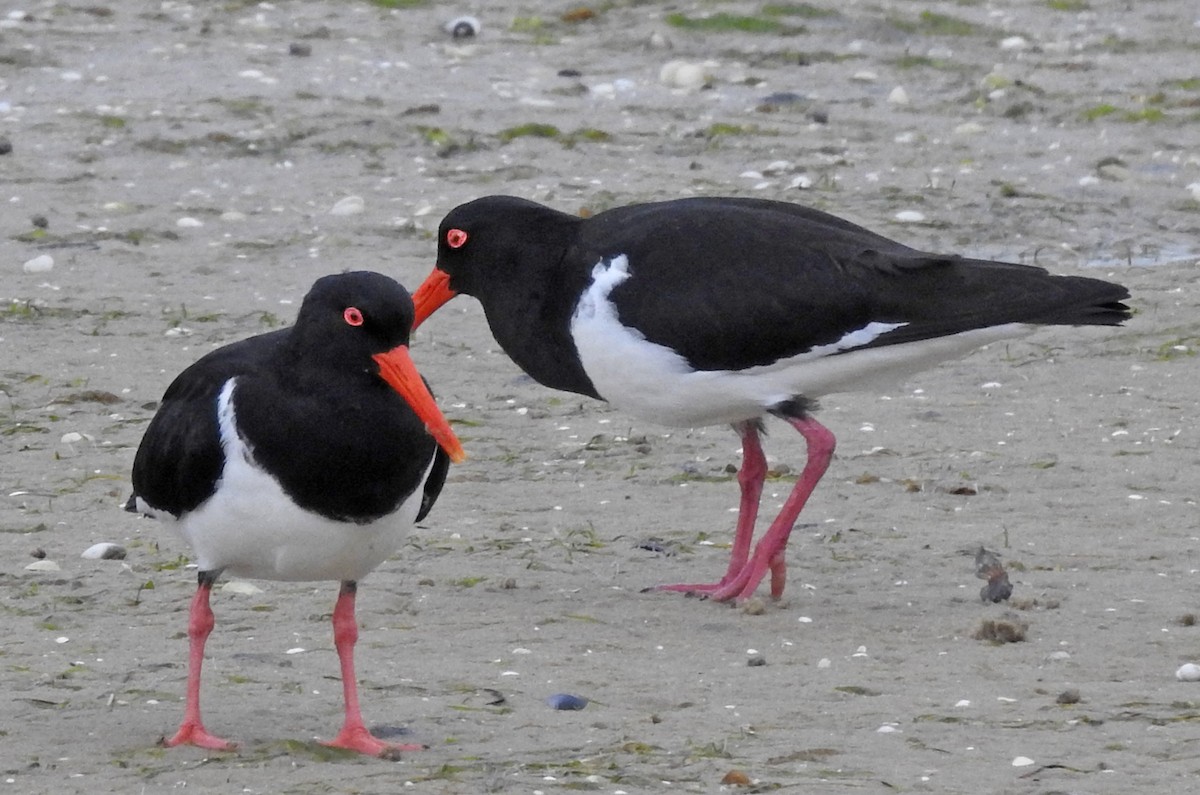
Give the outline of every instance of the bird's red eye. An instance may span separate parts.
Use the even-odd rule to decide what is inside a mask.
[[[344,310],[343,316],[346,323],[352,326],[361,326],[365,320],[362,313],[357,307],[349,307]]]
[[[453,228],[446,233],[446,242],[450,247],[455,249],[460,248],[465,245],[468,239],[468,235],[464,230]]]

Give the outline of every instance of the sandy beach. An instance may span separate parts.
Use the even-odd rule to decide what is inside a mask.
[[[1200,444],[1200,15],[1193,2],[1088,0],[965,2],[477,4],[298,0],[267,3],[106,2],[93,5],[35,1],[0,8],[0,615],[0,793],[711,793],[724,792],[1107,793],[1191,791],[1200,772],[1200,683],[1176,680],[1179,665],[1200,661]],[[316,742],[337,732],[343,703],[329,620],[337,584],[248,581],[217,587],[203,696],[209,728],[242,743],[236,754],[158,746],[182,716],[188,602],[196,584],[185,544],[166,527],[121,511],[136,446],[170,378],[209,349],[289,323],[316,277],[347,269],[379,270],[414,289],[433,265],[437,222],[457,204],[492,192],[524,196],[572,213],[693,194],[753,196],[811,204],[921,249],[1022,262],[1127,284],[1136,316],[1122,329],[1046,329],[940,366],[886,392],[827,396],[818,416],[839,438],[838,454],[792,535],[788,594],[741,608],[641,589],[657,583],[714,579],[724,570],[738,499],[739,438],[728,428],[670,429],[643,423],[595,401],[546,389],[522,374],[493,342],[478,303],[460,297],[417,331],[412,353],[470,454],[401,552],[360,584],[358,665],[366,722],[382,734],[430,746],[394,762],[330,752]],[[777,510],[805,459],[804,441],[783,423],[769,422],[766,514]],[[981,603],[973,556],[981,544],[999,554],[1015,586],[1009,603]],[[1025,637],[1009,644],[976,637],[985,622],[1007,622]],[[476,37],[453,39],[442,25],[462,13],[479,17]],[[563,692],[589,699],[583,711],[552,710],[545,699]],[[80,557],[97,542],[124,546],[123,561]]]

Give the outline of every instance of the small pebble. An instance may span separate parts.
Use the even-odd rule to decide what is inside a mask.
[[[733,769],[725,774],[720,783],[725,786],[749,786],[752,782],[749,776],[741,770]]]
[[[704,64],[679,60],[672,60],[662,66],[659,75],[660,82],[669,87],[687,90],[697,90],[708,85],[711,81]]]
[[[1028,45],[1028,40],[1021,36],[1013,36],[1003,39],[1000,43],[1000,48],[1004,50],[1024,50]]]
[[[42,254],[27,261],[23,264],[22,268],[25,273],[43,273],[51,271],[54,266],[54,260],[50,255]]]
[[[1077,704],[1082,700],[1080,691],[1076,689],[1068,689],[1059,694],[1056,698],[1056,703],[1062,705],[1070,705]]]
[[[347,216],[357,214],[363,212],[365,205],[363,198],[359,196],[352,195],[343,198],[334,204],[330,211],[330,215],[341,216]]]
[[[312,48],[310,44],[294,42],[289,45],[288,54],[296,57],[309,57],[312,53]]]
[[[588,703],[588,699],[582,697],[569,694],[559,693],[547,697],[546,702],[552,709],[559,710],[570,710],[575,711],[584,709]]]
[[[1179,681],[1192,682],[1200,681],[1200,665],[1193,663],[1186,663],[1177,669],[1175,676]]]
[[[763,615],[766,611],[766,606],[762,599],[755,597],[746,601],[741,608],[742,612],[747,615]]]
[[[480,21],[476,17],[470,16],[462,16],[449,20],[443,26],[443,30],[451,35],[452,38],[457,39],[472,38],[478,35],[481,29]]]
[[[181,217],[176,222],[177,227],[184,228],[198,228],[204,225],[202,221],[193,217]]]
[[[263,589],[249,582],[240,580],[232,580],[222,584],[221,591],[226,592],[247,595],[254,595],[264,593]]]
[[[766,666],[767,662],[763,656],[759,655],[751,656],[747,661],[747,665],[750,667],[757,667]]]
[[[901,86],[897,86],[888,95],[887,100],[889,104],[904,106],[910,103],[909,95],[905,89]]]
[[[13,150],[12,142],[6,138],[0,138],[0,155],[5,155],[10,154]]]
[[[1012,760],[1012,766],[1017,767],[1022,767],[1034,765],[1035,763],[1033,759],[1023,756],[1018,756]]]
[[[82,558],[100,560],[125,560],[127,553],[125,548],[117,544],[109,542],[102,542],[93,545],[84,551],[81,555]]]
[[[914,210],[900,211],[894,216],[895,220],[904,223],[919,223],[925,221],[925,217],[923,213]]]
[[[24,567],[26,571],[42,571],[47,572],[56,571],[60,571],[61,567],[54,560],[44,559],[31,563]]]
[[[31,223],[35,228],[42,229],[47,229],[49,225],[49,222],[46,216],[38,214],[31,217]]]

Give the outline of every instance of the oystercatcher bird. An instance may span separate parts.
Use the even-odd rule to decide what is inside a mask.
[[[515,196],[487,196],[457,207],[440,224],[436,267],[414,294],[417,326],[455,294],[473,295],[481,302],[494,337],[516,364],[541,384],[607,401],[637,417],[670,426],[692,427],[728,423],[741,435],[740,508],[728,570],[716,583],[664,585],[660,589],[703,593],[716,600],[748,599],[769,570],[772,597],[782,596],[786,580],[785,547],[799,513],[828,466],[835,447],[834,435],[811,416],[817,397],[899,380],[925,367],[1038,325],[1118,325],[1129,316],[1125,287],[1092,278],[1052,275],[1038,267],[923,253],[827,213],[789,203],[741,198],[692,198],[614,208],[584,220]],[[768,413],[788,422],[807,439],[808,460],[783,509],[750,551],[766,468],[760,437]]]
[[[191,744],[214,750],[231,750],[235,745],[207,731],[201,719],[199,696],[205,643],[214,625],[209,593],[221,573],[276,580],[339,580],[341,585],[332,619],[344,690],[345,722],[329,745],[386,757],[421,746],[387,744],[372,736],[363,723],[358,700],[353,652],[357,637],[355,599],[357,582],[398,549],[409,527],[428,513],[443,486],[450,460],[463,460],[464,452],[407,353],[414,308],[408,292],[391,278],[371,272],[353,272],[319,278],[304,299],[294,326],[227,345],[200,358],[171,382],[137,452],[132,473],[134,492],[126,508],[174,522],[193,551],[200,572],[189,621],[190,652],[185,714],[178,730],[165,745]]]

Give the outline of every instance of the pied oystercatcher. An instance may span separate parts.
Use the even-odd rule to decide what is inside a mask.
[[[461,205],[448,214],[439,227],[437,266],[415,293],[416,326],[457,293],[478,298],[497,342],[524,371],[544,385],[605,400],[637,417],[676,427],[732,423],[743,443],[740,510],[728,570],[717,583],[665,585],[661,589],[703,593],[717,600],[749,598],[769,570],[772,596],[781,597],[786,580],[785,547],[797,517],[827,467],[835,447],[834,435],[810,415],[816,397],[895,381],[932,364],[1039,325],[1118,325],[1129,316],[1125,287],[1092,278],[1052,275],[1038,267],[923,253],[829,214],[791,203],[740,198],[691,198],[615,208],[584,219],[517,197],[489,196]],[[805,436],[808,461],[780,514],[750,551],[767,464],[759,441],[766,413],[784,419]]]
[[[169,386],[137,452],[132,473],[134,492],[126,508],[173,521],[195,553],[199,574],[189,622],[190,653],[185,715],[177,732],[165,745],[191,744],[214,750],[231,750],[235,745],[206,731],[201,719],[199,697],[204,647],[215,621],[209,602],[212,586],[223,571],[246,577],[282,580],[338,580],[342,583],[332,619],[344,690],[345,722],[331,745],[385,757],[421,746],[390,745],[372,736],[363,723],[358,702],[353,652],[357,636],[355,598],[357,582],[398,549],[410,525],[427,515],[443,485],[450,460],[460,461],[465,454],[407,353],[414,308],[409,293],[394,280],[374,272],[353,272],[319,278],[303,301],[294,326],[221,347],[188,366]]]

